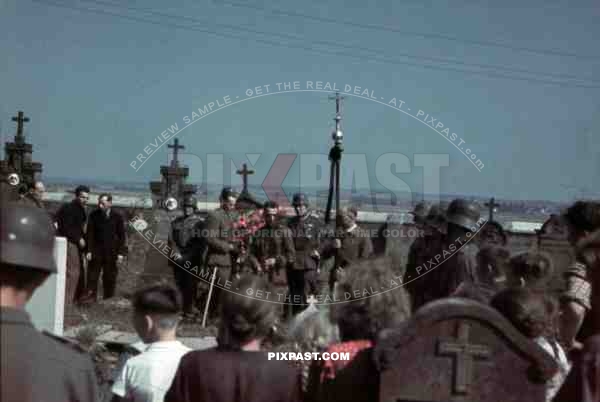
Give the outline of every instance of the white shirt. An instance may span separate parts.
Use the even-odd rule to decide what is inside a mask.
[[[132,402],[163,402],[166,393],[170,387],[181,358],[192,350],[178,341],[167,341],[151,343],[144,352],[127,360],[112,388],[113,393]]]
[[[547,381],[546,388],[546,401],[550,402],[554,397],[561,387],[570,371],[571,366],[562,347],[556,342],[552,341],[553,345],[544,337],[538,337],[533,340],[555,359],[559,369],[557,373],[549,380]]]

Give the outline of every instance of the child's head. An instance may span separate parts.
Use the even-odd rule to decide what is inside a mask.
[[[509,251],[506,248],[497,246],[486,246],[481,248],[477,256],[477,277],[478,281],[494,288],[499,288],[505,284],[506,280],[506,268],[510,255]]]
[[[553,272],[552,261],[547,255],[540,253],[530,252],[526,252],[517,255],[511,258],[509,264],[510,278],[509,285],[515,287],[519,286],[524,287],[536,288],[540,289],[545,287]]]
[[[133,319],[134,326],[136,331],[144,343],[149,343],[162,340],[167,337],[173,337],[175,333],[179,320],[179,315],[182,308],[182,299],[180,293],[175,289],[170,286],[164,285],[157,285],[137,291],[133,299],[134,314]]]
[[[506,318],[524,335],[529,338],[535,338],[547,335],[550,324],[549,309],[548,301],[543,294],[526,288],[510,288],[498,293],[491,301],[491,306],[497,310]]]

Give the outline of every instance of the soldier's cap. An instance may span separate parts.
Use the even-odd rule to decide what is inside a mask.
[[[183,206],[186,207],[192,207],[196,208],[197,206],[197,201],[194,197],[188,196],[189,197],[185,197]]]
[[[445,223],[446,219],[445,212],[440,205],[434,203],[430,208],[425,219],[426,223],[436,227]]]
[[[308,205],[308,201],[307,198],[304,193],[295,193],[293,196],[292,204],[295,208],[297,206]]]
[[[410,212],[408,213],[414,216],[415,220],[419,219],[423,219],[427,216],[428,208],[425,202],[420,202],[415,205],[414,209]]]
[[[40,270],[53,273],[57,272],[54,256],[55,232],[50,218],[44,210],[30,206],[10,202],[4,204],[0,210],[0,263],[26,269]]]
[[[446,219],[448,223],[451,223],[471,231],[476,230],[478,222],[480,218],[480,211],[476,204],[463,199],[455,199],[449,204],[446,214]]]
[[[266,215],[277,215],[278,213],[278,205],[276,202],[270,201],[268,201],[263,204],[263,208]]]
[[[234,188],[228,187],[224,187],[221,192],[220,196],[220,200],[224,200],[231,197],[236,198],[240,197],[239,196],[239,194],[232,189]]]
[[[336,213],[336,224],[341,226],[344,227],[351,227],[354,222],[355,215],[347,208],[341,208],[339,209],[341,210]]]

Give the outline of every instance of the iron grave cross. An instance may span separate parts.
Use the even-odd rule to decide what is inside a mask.
[[[439,355],[453,357],[454,361],[453,392],[459,394],[467,394],[472,379],[473,359],[478,358],[484,360],[488,359],[491,355],[491,351],[488,346],[482,345],[477,345],[469,343],[469,337],[470,325],[464,322],[460,322],[458,326],[458,334],[457,339],[439,339],[437,346]]]
[[[248,190],[247,188],[248,184],[248,175],[251,175],[255,173],[254,170],[251,170],[247,169],[247,164],[243,162],[242,169],[237,170],[237,174],[242,176],[243,182],[243,187],[242,192],[247,194]]]
[[[493,221],[493,215],[497,206],[498,208],[500,205],[495,202],[495,198],[492,197],[489,202],[484,205],[487,207],[488,207],[489,213],[489,221]]]
[[[17,141],[23,140],[23,131],[24,123],[31,121],[28,117],[24,117],[24,112],[20,111],[19,111],[17,116],[13,117],[12,116],[12,121],[17,122],[17,136],[16,134]]]
[[[174,149],[173,154],[173,158],[171,162],[171,167],[175,167],[178,166],[178,150],[181,149],[185,149],[185,147],[179,144],[178,138],[174,138],[174,145],[168,145],[168,148]]]

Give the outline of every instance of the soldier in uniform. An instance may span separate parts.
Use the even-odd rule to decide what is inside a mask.
[[[324,244],[320,250],[321,262],[327,259],[337,257],[337,265],[331,269],[329,277],[329,285],[330,291],[333,291],[335,283],[338,279],[338,274],[346,267],[361,260],[369,258],[373,255],[373,247],[369,233],[358,226],[355,220],[356,216],[353,212],[347,209],[343,209],[336,215],[338,232],[335,239]]]
[[[443,241],[443,237],[445,232],[445,213],[439,205],[432,205],[424,217],[423,212],[418,206],[412,213],[417,229],[422,230],[423,236],[418,236],[412,243],[409,250],[406,267],[404,274],[403,280],[406,285],[407,291],[413,301],[413,312],[415,308],[414,304],[419,288],[420,282],[416,279],[425,271],[419,268],[417,273],[417,268],[426,263],[428,258],[430,258],[434,250],[438,250]]]
[[[44,195],[46,192],[44,185],[41,181],[31,182],[25,185],[27,190],[20,199],[19,201],[26,205],[30,205],[39,208],[44,208],[42,202]]]
[[[294,194],[292,204],[297,215],[291,218],[288,225],[292,232],[293,236],[295,252],[295,259],[294,264],[290,264],[287,273],[287,278],[292,307],[292,314],[294,315],[302,311],[306,305],[306,292],[313,294],[318,294],[318,278],[320,262],[320,256],[319,252],[321,224],[317,216],[309,211],[306,196],[301,193]]]
[[[234,229],[240,219],[235,207],[238,196],[230,187],[224,187],[220,195],[220,208],[210,212],[207,217],[205,225],[206,233],[205,240],[207,244],[206,265],[212,273],[216,267],[217,271],[217,276],[222,284],[232,279],[235,274],[232,269],[241,252],[241,245],[233,239],[235,234]],[[211,313],[216,313],[221,291],[219,287],[215,286],[213,293],[214,302],[211,302]]]
[[[195,304],[198,285],[198,278],[184,268],[189,260],[189,266],[202,266],[202,251],[197,246],[194,240],[199,238],[199,233],[197,233],[197,225],[200,221],[200,217],[196,214],[197,210],[197,201],[193,197],[189,196],[184,199],[183,209],[185,213],[181,216],[172,221],[172,229],[169,235],[169,243],[171,248],[176,251],[178,257],[174,260],[169,259],[169,264],[172,265],[175,282],[182,295],[183,301],[183,313],[185,319],[191,319],[198,314]]]
[[[57,272],[53,254],[54,244],[54,231],[51,220],[45,212],[38,208],[10,203],[0,208],[0,296],[1,314],[0,318],[1,342],[0,398],[2,402],[85,401],[99,401],[99,391],[91,359],[85,352],[66,340],[47,333],[41,333],[35,329],[25,308],[27,303],[37,288],[43,284],[50,274]]]
[[[462,199],[456,199],[451,202],[446,212],[446,233],[426,247],[420,254],[423,258],[418,258],[417,262],[423,262],[405,273],[405,282],[412,281],[408,288],[412,298],[414,311],[430,301],[446,297],[452,296],[463,282],[475,282],[475,272],[477,264],[476,258],[478,250],[476,245],[471,241],[479,227],[480,213],[478,207],[474,204]],[[411,278],[415,273],[418,278]]]

